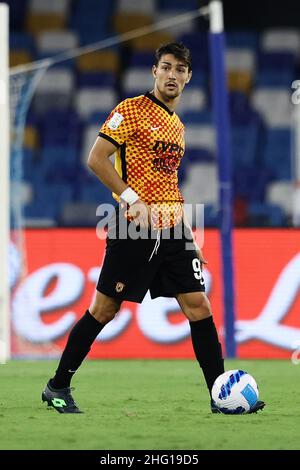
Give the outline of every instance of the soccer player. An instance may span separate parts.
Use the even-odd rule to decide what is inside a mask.
[[[124,300],[141,302],[149,288],[152,298],[163,296],[176,298],[180,307],[190,323],[191,337],[195,355],[202,369],[209,392],[216,378],[225,371],[222,353],[208,298],[205,294],[202,266],[206,262],[199,247],[195,243],[191,250],[186,245],[194,239],[183,212],[183,199],[178,187],[177,171],[184,153],[184,127],[175,111],[182,93],[193,75],[189,50],[181,43],[170,43],[160,47],[156,52],[153,68],[154,89],[146,94],[122,101],[111,113],[102,127],[89,156],[88,165],[119,202],[108,231],[106,253],[93,303],[71,331],[54,377],[50,379],[41,398],[61,413],[81,413],[71,394],[70,384],[72,377],[88,353],[95,339],[108,322],[114,318]],[[137,229],[140,237],[130,236],[132,225]],[[109,157],[116,154],[114,167]],[[216,412],[213,401],[210,408]],[[126,238],[123,232],[125,220]]]

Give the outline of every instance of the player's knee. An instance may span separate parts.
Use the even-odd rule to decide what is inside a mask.
[[[190,321],[194,321],[201,320],[207,318],[212,315],[210,303],[205,293],[198,292],[190,295],[186,304],[184,312],[187,317]]]
[[[120,308],[121,302],[120,302],[101,293],[97,292],[94,300],[90,308],[90,312],[94,317],[98,321],[103,324],[109,323],[116,315]]]
[[[112,307],[106,307],[106,309],[103,309],[103,307],[98,308],[94,308],[92,312],[91,313],[97,321],[104,325],[108,323],[112,320],[113,320],[119,309],[115,306],[110,306]]]

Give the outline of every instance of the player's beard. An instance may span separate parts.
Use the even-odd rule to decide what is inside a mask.
[[[178,85],[173,89],[168,89],[168,87],[166,85],[162,88],[158,87],[158,90],[163,98],[167,101],[174,100],[179,97],[181,93],[180,93]]]

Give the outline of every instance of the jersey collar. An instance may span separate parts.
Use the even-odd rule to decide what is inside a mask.
[[[168,112],[168,114],[172,116],[174,113],[174,111],[172,111],[161,101],[152,94],[149,92],[148,92],[144,95],[156,104]]]

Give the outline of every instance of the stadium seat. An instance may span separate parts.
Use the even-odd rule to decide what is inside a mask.
[[[230,92],[243,92],[241,93],[249,94],[252,88],[253,82],[253,75],[251,72],[247,71],[229,71],[227,75],[228,88]]]
[[[186,112],[193,111],[197,112],[205,109],[207,103],[205,90],[194,86],[187,87],[177,108],[176,107],[176,112],[180,115]]]
[[[69,22],[69,28],[78,32],[81,38],[86,35],[94,36],[94,41],[97,41],[108,36],[111,29],[111,21],[114,4],[111,0],[103,0],[99,1],[91,0],[77,0],[74,4]]]
[[[239,125],[237,126],[250,125],[256,123],[257,125],[261,124],[262,119],[257,111],[256,111],[250,106],[249,97],[245,93],[239,92],[231,92],[229,95],[229,104],[230,114],[232,125]]]
[[[129,59],[129,68],[133,69],[138,68],[144,68],[148,70],[153,66],[154,60],[153,54],[151,51],[151,53],[136,51],[132,50]]]
[[[282,209],[278,206],[269,204],[261,203],[250,203],[248,208],[249,224],[251,226],[261,226],[261,227],[265,226],[282,227],[286,225],[286,216]]]
[[[185,139],[186,137],[186,145],[188,149],[197,148],[201,147],[206,149],[214,153],[216,147],[215,130],[212,125],[200,125],[193,124],[186,126]]]
[[[10,51],[13,50],[25,50],[31,54],[34,54],[35,50],[35,44],[34,40],[31,36],[31,35],[24,32],[16,31],[14,31],[10,33],[9,38],[9,43]]]
[[[281,52],[275,51],[277,52],[260,53],[258,56],[258,66],[260,70],[272,70],[275,72],[282,70],[294,70],[296,63],[296,58],[294,54],[290,52]]]
[[[281,180],[291,180],[292,168],[292,160],[291,137],[291,132],[290,128],[275,128],[266,130],[266,142],[263,150],[262,161],[262,165],[272,173],[274,179]]]
[[[217,167],[216,163],[199,163],[191,165],[187,170],[185,183],[183,185],[182,190],[184,198],[191,204],[217,204],[218,198],[218,190]]]
[[[186,33],[190,33],[196,30],[197,24],[197,19],[191,19],[186,21],[176,24],[167,28],[167,31],[173,35],[176,36]],[[182,14],[182,10],[177,10],[173,7],[174,8],[157,11],[154,18],[156,22],[160,22],[165,21]]]
[[[96,179],[91,182],[81,185],[80,198],[80,202],[96,203],[98,205],[104,203],[113,203],[112,195],[110,190],[103,185],[99,180]]]
[[[58,217],[60,210],[62,204],[72,200],[72,188],[65,184],[57,185],[58,184],[48,185],[43,182],[39,182],[41,183],[34,188],[34,199],[31,204],[25,205],[24,213],[26,221],[26,225],[52,226],[57,224]]]
[[[97,111],[102,112],[110,112],[117,104],[117,99],[116,94],[114,88],[111,87],[91,88],[86,87],[79,90],[75,98],[75,108],[77,112],[82,119],[88,119],[91,114]]]
[[[63,112],[53,110],[46,113],[41,117],[39,126],[42,137],[43,146],[59,145],[67,147],[73,147],[77,148],[79,146],[81,133],[81,123],[78,116],[74,111],[68,110]]]
[[[54,184],[70,184],[74,190],[78,182],[81,169],[80,168],[80,163],[78,159],[78,154],[77,150],[73,148],[57,147],[47,147],[43,150],[42,159],[38,165],[40,176],[39,180],[51,185]],[[38,183],[37,178],[33,181]]]
[[[67,15],[68,12],[70,7],[71,0],[51,0],[51,3],[47,0],[28,0],[28,9],[30,12],[41,13],[58,13],[63,15]]]
[[[146,51],[144,52],[154,51],[163,44],[174,41],[174,37],[171,33],[165,32],[153,32],[153,33],[138,37],[130,41],[130,44],[133,49],[137,51]]]
[[[9,54],[9,63],[10,67],[12,67],[28,63],[32,61],[33,60],[33,56],[31,54],[28,50],[18,49],[14,49],[16,50],[11,50]]]
[[[70,106],[72,101],[72,96],[75,85],[75,80],[74,75],[70,69],[65,67],[61,68],[50,68],[43,76],[37,87],[34,99],[34,109],[36,113],[44,113],[51,109],[67,110]]]
[[[116,74],[118,73],[120,65],[120,61],[118,53],[116,50],[111,49],[109,50],[99,51],[93,52],[79,56],[76,61],[78,71],[82,73],[85,72],[108,72]]]
[[[206,110],[200,111],[187,111],[181,116],[180,117],[182,121],[185,125],[194,124],[211,125],[213,121],[212,114],[210,110],[204,109]]]
[[[36,39],[37,49],[40,53],[51,55],[51,54],[60,52],[64,50],[75,48],[79,45],[79,39],[78,35],[74,32],[70,31],[43,31],[38,35]]]
[[[20,31],[24,29],[24,20],[26,16],[27,6],[28,8],[27,2],[26,0],[22,1],[18,0],[6,0],[5,3],[9,6],[11,14],[9,16],[10,25],[10,29],[14,31]]]
[[[259,34],[255,31],[242,31],[244,30],[234,31],[228,30],[225,37],[226,43],[227,48],[232,49],[230,48],[239,49],[239,48],[246,49],[251,49],[255,51],[257,50],[259,41]]]
[[[139,13],[148,15],[152,15],[155,13],[156,9],[156,1],[154,0],[117,0],[116,5],[116,10],[117,12],[128,13]]]
[[[254,75],[256,66],[256,56],[255,52],[251,49],[245,48],[246,49],[234,48],[227,48],[226,53],[226,69],[229,71],[239,71],[248,72]]]
[[[158,4],[160,9],[164,10],[165,9],[169,10],[171,9],[190,10],[196,9],[200,6],[198,4],[198,0],[185,0],[183,3],[182,0],[159,0]]]
[[[207,149],[200,146],[199,147],[191,148],[187,148],[185,152],[184,158],[183,162],[188,162],[188,164],[191,164],[205,162],[214,163],[215,161],[215,156],[212,152]]]
[[[150,72],[149,68],[139,67],[135,67],[133,68],[129,68],[123,76],[122,86],[123,84],[123,90],[125,94],[134,91],[140,94],[152,89],[153,88],[154,80],[152,75]]]
[[[277,28],[268,30],[262,33],[261,40],[261,46],[262,50],[269,51],[283,51],[292,52],[294,55],[299,56],[300,46],[300,33],[298,29],[281,29]]]
[[[61,210],[59,217],[60,224],[63,226],[72,227],[88,226],[95,227],[99,221],[99,217],[96,216],[96,212],[98,204],[93,203],[77,202],[70,202],[62,205]]]
[[[262,168],[258,165],[251,167],[245,167],[234,168],[233,175],[233,185],[234,197],[244,199],[250,202],[255,202],[264,201],[265,197],[265,192],[267,184],[269,183],[272,177],[272,172],[266,169]]]
[[[37,35],[43,31],[47,31],[52,30],[59,31],[65,29],[66,23],[66,19],[63,14],[51,13],[40,13],[28,12],[26,19],[26,30],[33,35]]]
[[[241,167],[251,167],[255,166],[256,162],[257,153],[259,142],[259,127],[255,124],[245,126],[236,126],[232,127],[231,135],[232,139],[232,145],[233,163],[235,168],[237,169]]]
[[[116,87],[117,78],[115,74],[111,72],[84,72],[78,74],[77,79],[77,87],[80,88],[103,87]]]
[[[113,18],[113,23],[114,29],[117,33],[122,34],[135,29],[150,25],[153,21],[152,15],[137,13],[136,12],[132,13],[117,12]]]
[[[272,127],[288,127],[291,122],[291,109],[292,107],[290,99],[290,91],[285,88],[258,88],[253,93],[251,100],[252,105],[262,116],[267,126]]]
[[[33,150],[37,150],[39,147],[40,142],[39,141],[39,136],[38,129],[30,125],[27,125],[24,130],[23,146],[27,149]]]
[[[292,70],[279,69],[274,72],[274,70],[264,70],[260,71],[256,74],[255,85],[258,88],[264,88],[268,87],[269,88],[273,87],[286,88],[290,87],[296,73]]]
[[[220,215],[217,204],[216,205],[210,204],[205,204],[204,207],[204,226],[205,228],[210,227],[218,227],[219,225]]]
[[[82,143],[80,160],[85,168],[87,165],[87,161],[89,153],[98,136],[100,128],[101,123],[99,124],[87,125],[84,130],[83,132]]]
[[[12,208],[17,207],[18,203],[16,201],[21,199],[23,205],[28,205],[32,203],[33,201],[33,186],[31,182],[27,181],[24,181],[20,182],[11,182],[10,195],[10,203]]]

